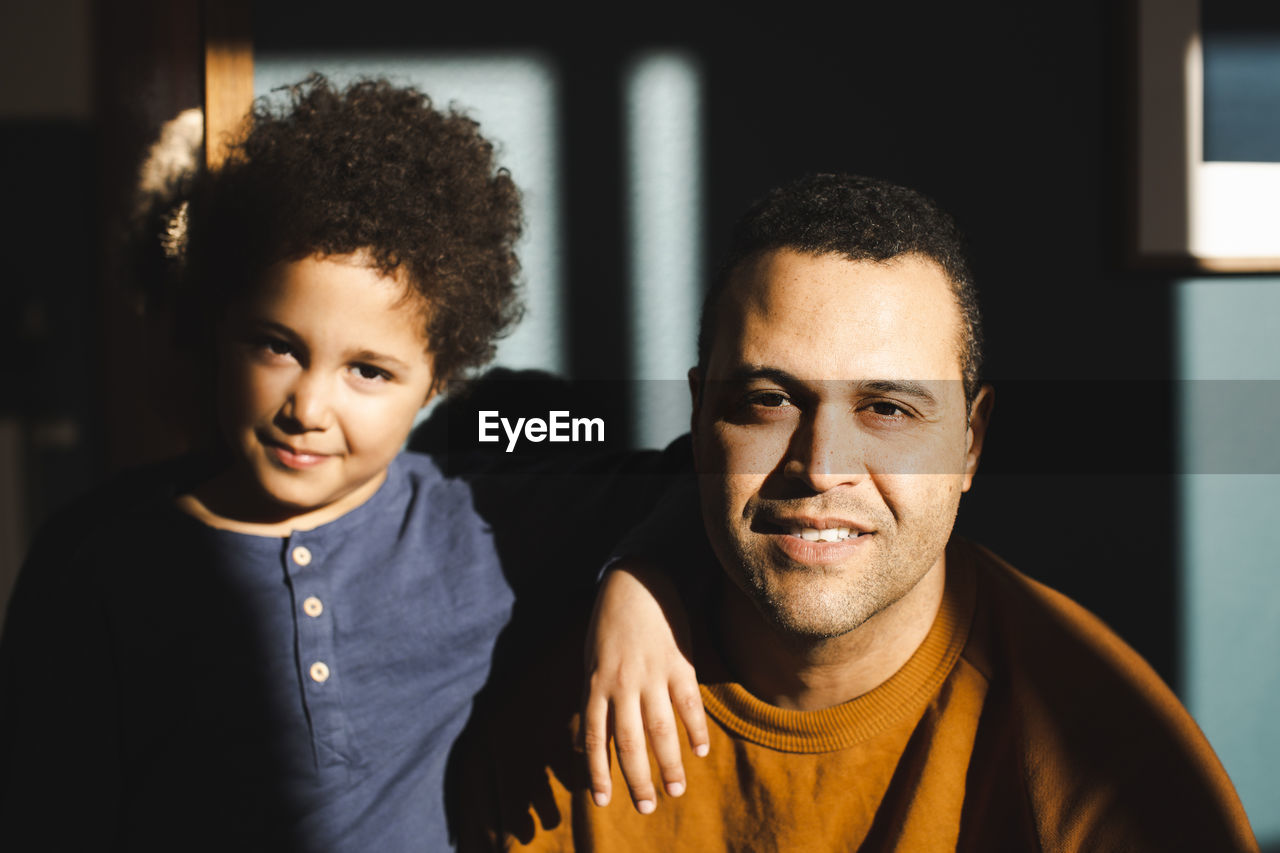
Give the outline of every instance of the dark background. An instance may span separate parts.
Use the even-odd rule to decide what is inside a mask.
[[[255,45],[274,50],[539,51],[559,68],[565,262],[571,311],[570,375],[613,380],[628,377],[622,73],[633,52],[654,47],[683,49],[699,60],[703,76],[706,258],[715,262],[731,223],[753,198],[773,185],[810,171],[850,171],[888,178],[928,193],[956,216],[969,238],[987,326],[986,375],[997,384],[997,404],[982,471],[961,509],[960,530],[1099,614],[1179,688],[1179,544],[1174,471],[1175,420],[1169,382],[1175,379],[1172,275],[1135,270],[1126,263],[1132,108],[1129,4],[1104,0],[1027,4],[1001,2],[775,3],[766,15],[686,4],[556,10],[549,5],[258,2],[254,7]],[[73,117],[0,116],[0,184],[9,213],[0,337],[7,359],[0,414],[21,427],[24,536],[55,507],[125,466],[169,450],[149,377],[163,350],[149,351],[128,330],[128,291],[115,248],[124,194],[149,131],[180,108],[199,105],[197,12],[133,0],[92,6],[92,107]],[[46,28],[44,38],[63,46],[64,30]],[[31,84],[7,72],[5,89]]]
[[[732,220],[764,189],[808,171],[851,171],[897,180],[935,197],[968,232],[987,323],[987,375],[997,384],[997,408],[982,475],[962,508],[960,531],[993,547],[1020,568],[1088,604],[1178,685],[1177,519],[1171,490],[1173,415],[1165,381],[1174,377],[1169,277],[1126,269],[1130,56],[1125,4],[1108,2],[1032,5],[998,3],[792,4],[763,16],[667,4],[596,16],[484,4],[298,3],[258,1],[253,7],[255,48],[266,50],[538,51],[559,68],[565,265],[570,308],[569,370],[577,378],[620,380],[628,375],[622,74],[633,53],[652,47],[683,49],[698,60],[703,74],[706,259],[715,263]],[[130,286],[116,246],[129,185],[153,125],[200,100],[199,70],[189,68],[199,12],[133,2],[93,7],[93,113],[83,121],[0,121],[5,199],[19,215],[6,234],[12,267],[4,290],[3,341],[11,365],[0,410],[28,423],[28,527],[115,469],[168,451],[155,362],[168,358],[163,349],[146,351],[128,325]]]
[[[1123,4],[1103,2],[1023,6],[992,2],[822,5],[792,4],[767,18],[673,6],[592,18],[527,7],[498,11],[488,4],[405,4],[372,1],[360,4],[259,2],[254,7],[254,45],[265,50],[539,50],[560,68],[566,267],[572,312],[569,366],[574,377],[611,380],[628,376],[621,75],[632,52],[649,47],[683,48],[699,60],[703,74],[706,256],[713,264],[731,223],[755,195],[807,171],[850,171],[885,177],[929,193],[956,216],[970,238],[988,329],[987,375],[997,382],[997,409],[985,463],[988,469],[962,508],[961,530],[1096,610],[1177,686],[1176,522],[1169,478],[1147,473],[1171,471],[1172,414],[1166,398],[1131,409],[1123,400],[1123,380],[1171,379],[1170,290],[1166,279],[1124,269],[1129,70]],[[129,307],[115,246],[125,190],[154,116],[199,97],[198,76],[186,84],[148,68],[143,26],[183,34],[179,12],[143,18],[97,7],[94,114],[89,121],[0,121],[5,199],[17,216],[6,231],[12,267],[4,289],[3,342],[11,368],[0,407],[29,423],[29,525],[115,469],[160,451],[140,438],[156,429],[146,387],[163,352],[116,355],[136,341],[113,342],[102,318]],[[1103,462],[1079,448],[1105,444],[1133,450]],[[160,33],[164,51],[190,50],[183,36]]]

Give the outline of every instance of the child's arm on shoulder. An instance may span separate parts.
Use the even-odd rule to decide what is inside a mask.
[[[657,554],[672,550],[671,525],[700,527],[699,509],[690,483],[668,493],[653,514],[627,537],[603,579],[595,603],[585,648],[587,680],[581,730],[594,801],[601,806],[608,804],[612,794],[609,748],[611,738],[635,808],[644,815],[653,811],[657,803],[646,744],[652,749],[668,796],[681,796],[687,787],[675,717],[678,713],[694,755],[705,756],[709,749],[707,725],[692,657],[687,611],[672,572],[691,570]]]
[[[675,586],[662,570],[649,565],[624,563],[612,567],[604,579],[593,612],[586,649],[587,695],[583,716],[582,741],[586,752],[594,802],[602,807],[610,801],[612,790],[608,743],[611,737],[635,807],[642,815],[653,811],[657,803],[646,745],[646,734],[657,762],[666,792],[673,797],[684,793],[686,782],[675,716],[679,715],[694,755],[705,756],[709,749],[706,721],[694,667],[690,660],[687,618]]]

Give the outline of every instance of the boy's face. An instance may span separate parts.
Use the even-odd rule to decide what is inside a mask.
[[[237,515],[247,522],[301,522],[298,527],[311,527],[341,516],[369,498],[384,480],[386,468],[405,442],[417,413],[431,395],[433,373],[420,311],[401,280],[383,276],[360,255],[309,257],[268,269],[260,286],[230,311],[220,336],[220,422],[237,460],[231,486]]]

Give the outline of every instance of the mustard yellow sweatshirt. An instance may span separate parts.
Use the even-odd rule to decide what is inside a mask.
[[[635,813],[615,762],[613,804],[600,809],[591,803],[584,761],[572,748],[577,719],[539,715],[540,696],[532,695],[489,740],[490,765],[467,795],[467,810],[482,823],[479,835],[463,834],[462,845],[538,851],[1102,851],[1257,851],[1257,846],[1231,782],[1194,721],[1150,667],[1096,617],[1065,597],[1030,579],[981,547],[955,542],[948,549],[945,596],[928,636],[906,665],[880,687],[843,704],[815,712],[786,711],[758,700],[728,676],[705,640],[698,651],[699,680],[711,724],[709,757],[683,756],[689,785],[683,798],[660,797],[654,815]]]

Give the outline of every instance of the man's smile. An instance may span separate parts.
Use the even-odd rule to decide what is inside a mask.
[[[847,517],[807,515],[781,515],[766,514],[756,517],[751,524],[752,532],[766,536],[771,545],[792,561],[807,565],[829,565],[841,562],[852,556],[871,540],[874,535],[873,526]]]
[[[810,541],[841,541],[876,532],[874,525],[845,516],[824,515],[794,515],[764,511],[756,514],[751,523],[751,529],[758,533],[776,534],[780,533]]]

